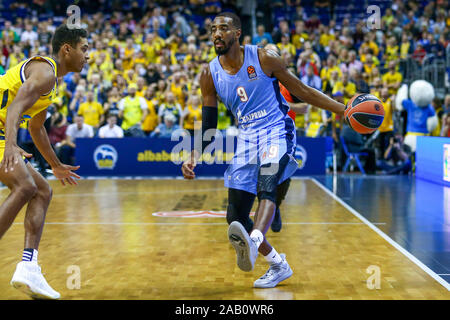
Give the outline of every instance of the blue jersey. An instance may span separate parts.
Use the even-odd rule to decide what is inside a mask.
[[[253,45],[245,45],[244,50],[244,62],[240,70],[234,75],[228,74],[222,67],[217,56],[209,65],[216,91],[221,99],[237,120],[241,134],[250,134],[260,130],[266,130],[277,127],[285,130],[289,132],[295,129],[292,119],[286,114],[289,110],[289,105],[281,94],[279,87],[278,80],[267,76],[263,71],[259,62],[258,51],[258,47]]]
[[[402,104],[403,108],[407,111],[407,132],[411,132],[422,133],[426,134],[429,133],[427,126],[427,121],[428,117],[431,117],[435,115],[435,111],[431,105],[424,107],[417,107],[412,100],[406,99],[408,100],[403,100]]]
[[[295,127],[293,120],[286,114],[289,110],[288,104],[281,94],[277,79],[266,76],[260,66],[257,46],[246,45],[244,51],[244,62],[240,70],[234,75],[229,74],[221,67],[218,56],[210,63],[210,69],[217,93],[223,102],[238,120],[238,125],[240,130],[235,154],[228,168],[224,173],[225,187],[246,191],[256,195],[259,176],[268,174],[278,176],[278,183],[281,183],[293,175],[298,166],[294,156],[296,142]],[[270,170],[260,170],[260,166],[271,163],[278,163],[278,166],[269,166]]]

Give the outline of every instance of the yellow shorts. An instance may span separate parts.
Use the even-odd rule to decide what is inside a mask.
[[[4,136],[0,136],[0,163],[3,159],[5,147],[5,143]],[[23,157],[23,158],[25,161],[26,164],[29,161],[25,158],[27,157]]]
[[[4,136],[0,136],[0,163],[3,159],[5,146],[5,140]]]

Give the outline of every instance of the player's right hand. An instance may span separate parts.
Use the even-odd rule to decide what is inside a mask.
[[[181,169],[184,177],[186,179],[194,179],[195,177],[194,168],[196,167],[197,163],[195,155],[193,150],[193,152],[191,154],[190,158],[186,160],[183,164]]]
[[[5,146],[3,158],[0,164],[0,168],[4,169],[5,174],[9,171],[13,171],[16,164],[24,158],[22,157],[31,158],[32,154],[26,152],[22,149],[16,145],[12,145],[14,146]]]
[[[75,179],[79,179],[82,178],[72,171],[78,170],[80,166],[73,166],[62,164],[57,165],[59,166],[52,167],[52,170],[55,177],[56,178],[60,180],[64,187],[67,183],[71,185],[77,185],[77,183]]]

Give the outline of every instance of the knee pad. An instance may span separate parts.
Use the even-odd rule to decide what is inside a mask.
[[[257,196],[259,201],[264,200],[269,200],[275,203],[276,202],[277,190],[278,179],[278,175],[265,175],[259,174],[257,188]]]
[[[278,183],[284,170],[289,162],[289,157],[286,153],[279,161],[278,163],[269,163],[261,166],[258,174],[257,195],[259,201],[266,199],[271,201],[275,203],[277,202],[277,195]],[[275,170],[271,173],[271,169],[277,169],[275,173]],[[265,173],[270,173],[270,174],[264,174]],[[277,165],[274,167],[272,166]]]

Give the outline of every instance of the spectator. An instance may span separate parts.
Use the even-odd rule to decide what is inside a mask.
[[[393,108],[393,98],[395,97],[389,95],[389,90],[385,87],[381,89],[380,96],[378,96],[383,103],[385,113],[383,121],[381,125],[378,129],[380,133],[376,139],[376,142],[380,155],[384,155],[385,151],[389,144],[390,140],[394,135]]]
[[[122,128],[117,125],[117,116],[114,114],[109,114],[107,118],[107,124],[101,127],[98,132],[98,137],[101,138],[123,138],[124,136],[124,132]]]
[[[69,122],[73,122],[74,119],[76,114],[78,114],[78,111],[81,104],[85,102],[86,97],[85,96],[85,87],[81,85],[78,85],[75,90],[75,92],[70,103],[69,108],[67,119]]]
[[[157,137],[160,138],[171,138],[173,133],[176,133],[174,137],[177,136],[181,135],[181,131],[178,135],[175,131],[181,128],[176,124],[176,118],[173,114],[169,113],[168,113],[163,116],[165,117],[162,124],[161,122],[151,134],[150,137],[153,138]]]
[[[48,134],[50,142],[55,151],[55,152],[59,159],[61,155],[60,151],[61,149],[67,142],[66,133],[67,127],[68,127],[66,118],[61,113],[55,112],[51,115],[50,129]]]
[[[158,124],[158,99],[156,98],[156,94],[155,90],[156,85],[154,84],[148,87],[145,93],[145,98],[147,102],[148,109],[148,113],[142,125],[142,129],[146,135],[148,135],[155,129]]]
[[[277,45],[280,50],[280,52],[287,51],[291,56],[295,57],[296,55],[296,49],[294,45],[290,42],[290,38],[289,35],[282,35],[281,40],[281,42],[277,44]]]
[[[119,101],[121,100],[121,96],[120,96],[118,87],[115,86],[111,88],[107,94],[108,98],[107,97],[107,101],[104,105],[104,113],[107,114],[115,114],[118,118],[119,114]],[[120,125],[119,121],[118,124]]]
[[[9,55],[8,60],[7,64],[6,62],[7,68],[7,69],[11,68],[15,66],[25,59],[25,56],[23,52],[22,53],[22,48],[18,45],[13,45],[13,52]]]
[[[103,86],[101,82],[101,78],[100,74],[96,73],[93,73],[91,79],[90,78],[90,83],[88,86],[88,91],[92,91],[93,93],[93,98],[95,102],[97,102],[102,105],[105,101],[104,90]]]
[[[391,137],[389,141],[389,145],[383,155],[383,159],[378,161],[377,160],[377,165],[384,173],[389,174],[407,174],[412,171],[412,166],[411,157],[412,153],[411,148],[407,145],[403,143],[403,136],[399,134],[394,135],[396,136]]]
[[[166,102],[160,105],[158,113],[159,121],[159,123],[162,123],[165,116],[165,115],[169,113],[174,115],[176,120],[177,125],[181,120],[182,109],[179,103],[177,102],[176,101],[174,93],[170,91],[169,90],[166,94]]]
[[[422,44],[418,43],[417,42],[417,46],[412,55],[412,59],[416,60],[419,64],[422,64],[422,62],[425,56],[426,56],[426,52]]]
[[[188,102],[187,106],[182,112],[181,123],[181,127],[188,131],[191,136],[194,136],[194,129],[202,129],[195,126],[197,122],[200,123],[202,119],[202,109],[201,100],[199,96],[194,93],[190,98]]]
[[[264,25],[260,24],[257,28],[257,35],[256,33],[253,37],[252,44],[254,45],[258,45],[262,46],[265,44],[269,43],[273,43],[273,40],[271,35],[270,34],[270,33],[265,32],[265,28]]]
[[[383,85],[388,88],[389,92],[389,95],[395,95],[400,87],[403,79],[403,77],[401,73],[396,71],[396,65],[397,67],[396,61],[390,61],[389,64],[389,71],[383,75],[382,79],[383,81]]]
[[[82,116],[78,115],[74,118],[74,123],[68,126],[66,132],[66,139],[61,143],[60,154],[60,160],[64,163],[74,165],[74,157],[76,145],[76,138],[92,138],[94,135],[94,131],[92,126],[85,124]]]
[[[308,65],[306,75],[301,78],[301,81],[305,84],[318,90],[322,90],[322,82],[319,76],[315,75],[314,73],[314,69],[312,65]]]
[[[129,136],[140,137],[144,136],[142,129],[142,123],[147,116],[148,112],[148,107],[145,99],[136,95],[137,89],[137,84],[130,84],[128,91],[128,96],[120,100],[118,108],[119,108],[119,116],[122,120],[122,128],[125,132],[125,136]]]
[[[24,45],[29,46],[33,46],[35,41],[38,40],[38,33],[33,30],[33,26],[30,24],[26,24],[25,26],[25,30],[21,35],[20,40]]]
[[[334,86],[333,89],[332,94],[334,94],[339,91],[343,94],[343,103],[346,104],[356,93],[356,87],[354,83],[349,81],[349,77],[348,73],[343,73],[342,78],[342,80],[337,82]]]
[[[306,137],[317,137],[321,136],[324,132],[326,128],[327,122],[327,118],[326,111],[317,107],[313,106],[309,106],[309,107],[305,116],[305,120],[307,124],[306,133]]]
[[[356,69],[352,67],[351,66],[349,73],[350,77],[350,81],[351,81],[355,84],[356,88],[356,92],[361,93],[370,93],[370,89],[368,84],[367,83],[363,78],[361,72]]]
[[[362,157],[365,161],[363,166],[366,173],[369,174],[376,174],[376,159],[374,150],[365,146],[365,142],[363,136],[352,129],[344,123],[342,127],[341,134],[349,152],[352,153],[367,153],[367,156]]]
[[[342,72],[338,66],[336,64],[336,60],[335,56],[331,55],[329,55],[327,59],[327,64],[322,69],[320,73],[320,78],[322,79],[323,87],[323,91],[327,90],[325,89],[327,85],[330,81],[332,72],[334,71],[337,72],[337,77],[341,77],[342,76]],[[331,88],[334,86],[330,86]]]
[[[281,38],[284,34],[285,35],[290,37],[291,34],[288,22],[285,20],[280,20],[277,27],[275,27],[272,33],[272,37],[269,39],[273,41],[268,41],[268,43],[277,43],[281,42]]]
[[[82,103],[81,104],[78,110],[78,115],[82,116],[86,124],[91,126],[95,129],[98,129],[101,124],[103,123],[104,119],[104,113],[102,105],[99,103],[94,101],[94,94],[92,91],[88,91],[86,95],[86,102]]]
[[[350,50],[348,54],[348,62],[344,65],[346,65],[348,71],[350,71],[352,68],[357,70],[359,73],[362,72],[363,66],[362,62],[357,59],[356,51],[352,50]],[[341,65],[341,69],[344,73],[345,71],[345,67],[343,71],[342,68],[342,63]]]

